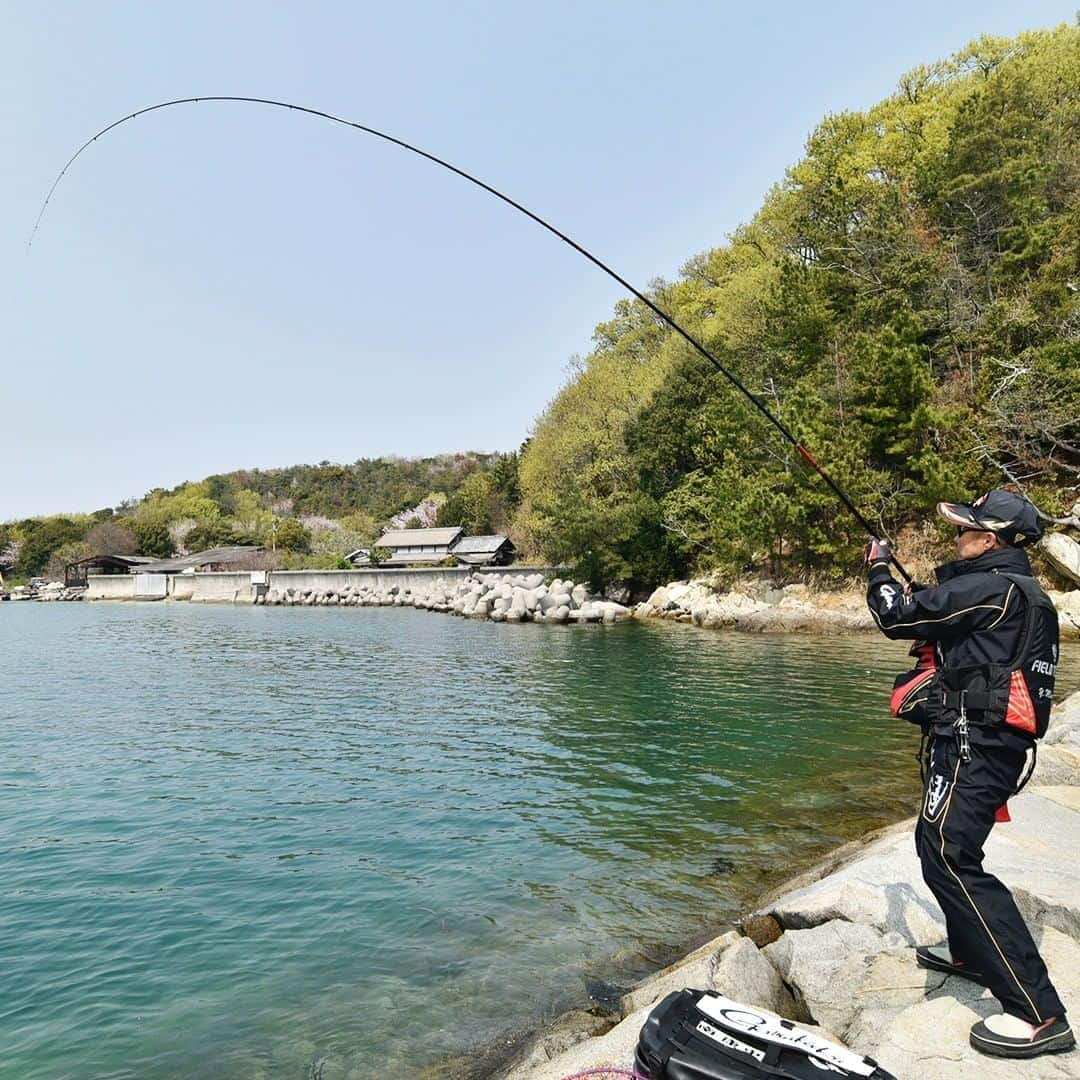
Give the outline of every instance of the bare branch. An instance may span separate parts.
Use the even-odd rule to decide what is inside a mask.
[[[978,455],[999,470],[1005,478],[1017,488],[1022,496],[1030,502],[1041,519],[1047,522],[1080,530],[1080,514],[1074,512],[1065,517],[1055,517],[1043,511],[1030,497],[1022,480],[1013,472],[1011,467],[995,459],[985,444],[980,444],[977,448]],[[1030,479],[1042,473],[1034,473],[1024,479]]]

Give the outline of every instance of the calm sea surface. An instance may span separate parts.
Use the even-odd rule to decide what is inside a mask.
[[[592,994],[602,999],[737,913],[743,905],[831,845],[910,812],[916,797],[913,730],[884,711],[891,674],[908,666],[904,646],[869,637],[834,640],[706,632],[683,626],[555,627],[474,622],[405,609],[281,609],[140,604],[0,605],[0,736],[0,1075],[25,1080],[215,1077],[250,1080],[410,1077],[425,1063],[544,1019]],[[1080,686],[1080,655],[1066,654],[1061,689]]]

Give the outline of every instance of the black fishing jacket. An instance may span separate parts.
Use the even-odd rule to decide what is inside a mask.
[[[1032,577],[1031,565],[1024,551],[1012,547],[995,549],[973,559],[952,561],[936,568],[937,586],[918,590],[907,597],[884,563],[871,569],[866,601],[880,630],[890,639],[921,639],[936,644],[938,664],[943,669],[967,668],[977,665],[1006,665],[1016,657],[1026,625],[1028,603],[1021,588],[1005,574]],[[976,727],[971,730],[971,741],[1021,750],[1030,747],[1032,740],[1022,732],[1011,729]]]

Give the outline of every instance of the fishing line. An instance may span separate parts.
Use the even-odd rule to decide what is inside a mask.
[[[845,493],[782,421],[765,407],[734,373],[726,367],[700,342],[645,295],[601,260],[566,234],[518,202],[473,175],[437,156],[382,131],[317,109],[266,98],[232,95],[213,95],[169,100],[138,110],[107,125],[79,147],[57,175],[40,209],[27,245],[31,247],[44,215],[61,180],[83,152],[101,137],[120,125],[143,115],[170,107],[201,102],[235,102],[265,105],[314,116],[369,134],[419,156],[454,173],[509,205],[560,239],[620,284],[713,365],[794,448],[803,459],[824,481],[844,506],[872,538],[878,534]],[[893,554],[890,561],[909,583],[911,577]]]

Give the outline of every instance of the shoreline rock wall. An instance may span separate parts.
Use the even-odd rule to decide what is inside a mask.
[[[711,629],[724,628],[750,632],[796,632],[828,635],[876,630],[875,624],[866,606],[864,592],[860,589],[837,591],[816,591],[803,584],[793,584],[778,588],[765,581],[750,582],[729,591],[719,592],[705,579],[671,583],[656,589],[648,599],[633,609],[634,618],[661,618]],[[1080,637],[1080,593],[1079,589],[1066,592],[1048,591],[1057,611],[1063,636]]]
[[[585,585],[556,577],[549,585],[541,573],[507,574],[473,574],[458,583],[437,583],[417,587],[393,585],[382,587],[362,583],[345,585],[340,591],[270,587],[268,591],[254,598],[253,603],[274,606],[403,606],[472,618],[511,623],[528,622],[552,623],[589,622],[612,623],[628,619],[632,613],[626,606],[590,593]]]
[[[674,582],[656,589],[647,600],[633,609],[636,618],[660,618],[689,623],[705,628],[728,628],[752,632],[780,632],[847,633],[875,629],[862,592],[853,591],[816,592],[803,584],[791,584],[779,589],[764,581],[756,581],[726,592],[717,592],[706,579],[686,582]]]

